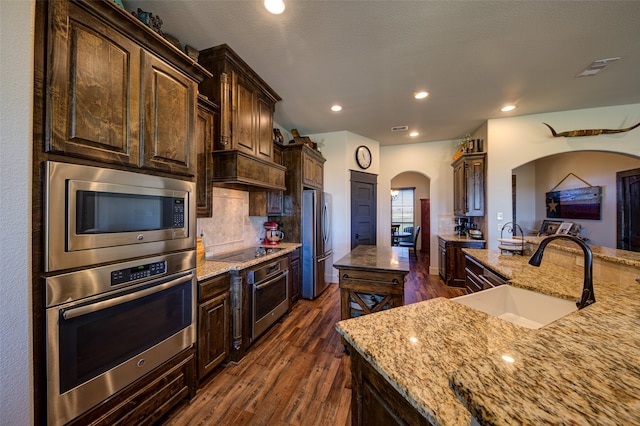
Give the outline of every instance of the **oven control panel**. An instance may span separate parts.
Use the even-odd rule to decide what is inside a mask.
[[[166,273],[167,268],[166,261],[152,263],[143,265],[139,265],[131,268],[127,268],[111,272],[111,284],[112,286],[130,282]]]

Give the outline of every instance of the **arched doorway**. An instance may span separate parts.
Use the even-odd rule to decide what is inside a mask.
[[[431,237],[430,230],[430,178],[421,173],[412,171],[407,171],[394,176],[391,180],[390,185],[392,189],[409,188],[413,188],[413,227],[421,226],[421,231],[416,249],[429,255],[430,251],[430,241]],[[393,225],[393,213],[391,213],[392,221],[389,225]]]

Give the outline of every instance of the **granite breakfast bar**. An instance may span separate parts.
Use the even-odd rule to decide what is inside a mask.
[[[395,408],[395,415],[417,424],[468,425],[472,417],[482,424],[640,424],[640,292],[640,285],[635,279],[640,273],[640,254],[594,247],[594,289],[597,302],[537,330],[527,329],[446,299],[440,298],[339,322],[337,328],[355,354],[355,365],[360,365],[359,359],[385,382],[372,380],[368,388],[381,389],[386,385],[393,390],[389,398],[392,413],[395,399],[402,398],[410,409]],[[575,254],[579,251],[569,245],[551,243],[558,256],[547,256],[539,268],[527,264],[528,257],[501,254],[499,250],[465,249],[466,253],[511,280],[509,284],[572,300],[578,299],[583,283],[582,266]],[[374,415],[380,417],[380,410],[363,410],[363,396],[356,393],[357,381],[354,376],[354,399],[352,409],[355,425],[364,423],[361,416]]]

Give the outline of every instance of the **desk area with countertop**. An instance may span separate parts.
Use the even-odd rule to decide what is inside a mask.
[[[400,413],[416,423],[444,425],[468,425],[472,416],[484,424],[545,424],[567,422],[578,424],[640,424],[640,337],[640,285],[633,276],[640,275],[640,253],[593,247],[594,258],[604,263],[594,266],[594,287],[597,303],[561,318],[538,330],[528,329],[443,298],[434,299],[362,317],[339,322],[336,327],[350,347],[354,372],[354,393],[378,392],[393,404],[400,402]],[[577,245],[551,243],[558,257],[548,256],[538,268],[528,265],[528,256],[502,255],[499,250],[464,249],[465,253],[508,278],[511,285],[574,300],[579,297],[583,283],[582,266],[576,264]],[[380,417],[380,409],[353,406],[354,425],[373,413]],[[370,380],[364,392],[365,373],[378,376],[381,380]],[[609,272],[618,269],[622,272],[614,276]],[[409,408],[403,411],[402,401]]]

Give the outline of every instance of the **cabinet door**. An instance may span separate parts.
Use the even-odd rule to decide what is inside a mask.
[[[453,172],[453,193],[454,211],[454,215],[464,216],[466,212],[465,205],[466,201],[465,176],[465,165],[463,161],[454,167]]]
[[[51,25],[48,76],[50,82],[47,98],[47,134],[45,150],[104,162],[135,166],[139,166],[140,110],[139,100],[140,92],[140,47],[95,17],[69,2],[51,2]]]
[[[197,152],[196,197],[196,201],[197,217],[212,217],[212,186],[211,182],[213,174],[213,158],[212,158],[214,131],[214,124],[216,121],[216,112],[204,105],[199,105],[197,114],[196,125],[196,148]]]
[[[303,184],[311,186],[315,186],[313,176],[315,165],[312,157],[308,156],[303,153]]]
[[[446,246],[444,240],[439,240],[439,274],[443,281],[447,284],[447,267],[446,250]]]
[[[313,176],[314,184],[317,188],[322,189],[323,187],[323,165],[320,161],[314,160],[314,169]]]
[[[197,83],[163,61],[145,52],[143,57],[144,79],[144,106],[143,167],[173,173],[195,176],[196,168],[195,124],[197,91]]]
[[[256,131],[257,139],[257,157],[269,161],[273,161],[274,158],[273,153],[273,110],[270,104],[266,102],[262,99],[258,98],[257,107],[257,114],[256,123],[257,127]]]
[[[255,156],[257,151],[254,131],[255,101],[253,86],[241,76],[234,72],[233,74],[232,93],[232,114],[234,114],[232,131],[233,147],[238,150]]]
[[[203,377],[217,366],[223,362],[229,353],[229,328],[230,330],[229,317],[230,312],[229,303],[229,292],[224,293],[200,305],[199,312],[198,355],[198,374],[199,378]]]
[[[290,256],[290,277],[291,283],[290,300],[290,304],[292,304],[299,300],[301,292],[301,280],[300,249],[296,249]]]
[[[484,216],[484,158],[473,158],[468,161],[466,165],[466,192],[467,200],[465,208],[468,216]]]

